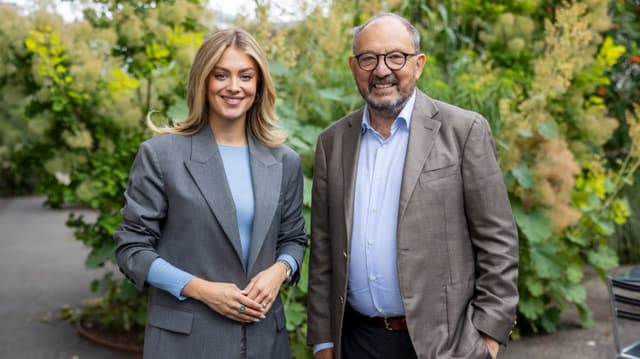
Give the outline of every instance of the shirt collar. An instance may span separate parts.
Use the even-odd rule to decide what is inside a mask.
[[[413,93],[408,100],[394,121],[391,128],[391,132],[394,133],[399,127],[403,123],[405,124],[407,129],[409,129],[416,98],[416,94],[417,90],[414,89]],[[362,133],[364,133],[368,130],[374,130],[371,125],[369,116],[368,105],[365,105],[363,116],[362,125]]]

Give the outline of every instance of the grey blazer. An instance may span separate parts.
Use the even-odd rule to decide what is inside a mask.
[[[249,137],[250,162],[255,198],[255,213],[248,266],[244,267],[234,204],[218,149],[210,127],[206,126],[193,136],[162,135],[142,143],[130,172],[121,223],[115,233],[117,262],[122,272],[140,289],[147,285],[145,281],[151,262],[159,256],[181,269],[206,280],[233,283],[242,289],[258,273],[273,264],[280,254],[289,254],[301,265],[307,244],[302,213],[303,183],[300,160],[297,154],[284,145],[272,149]],[[200,302],[192,299],[180,301],[165,291],[150,287],[143,357],[157,359],[168,358],[239,358],[242,336],[245,331],[248,358],[290,358],[283,304],[279,297],[264,318],[259,323],[243,324],[223,317]]]
[[[480,115],[433,99],[418,91],[411,122],[399,204],[397,239],[397,262],[400,288],[410,336],[418,357],[422,359],[485,358],[488,352],[480,333],[485,333],[505,344],[514,323],[517,302],[518,246],[517,232],[488,124]],[[340,347],[347,288],[352,224],[354,189],[363,111],[359,110],[338,121],[320,135],[317,144],[312,196],[310,272],[308,298],[308,343],[312,345],[330,341],[336,343],[336,359],[341,357]]]

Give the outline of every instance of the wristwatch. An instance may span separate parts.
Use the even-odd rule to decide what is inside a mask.
[[[286,269],[286,276],[285,283],[290,283],[292,278],[292,268],[290,264],[286,260],[280,259],[276,261],[282,263],[285,265]]]

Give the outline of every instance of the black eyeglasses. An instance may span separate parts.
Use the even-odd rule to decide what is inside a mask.
[[[407,53],[399,51],[392,51],[394,52],[380,54],[372,52],[365,52],[354,56],[360,68],[365,71],[373,71],[378,65],[378,60],[381,55],[383,57],[385,65],[391,70],[396,71],[402,69],[406,63],[408,57],[417,55],[420,53]]]

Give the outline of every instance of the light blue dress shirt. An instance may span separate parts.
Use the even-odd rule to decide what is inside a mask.
[[[251,174],[249,150],[248,146],[234,146],[218,145],[223,162],[228,184],[234,201],[243,257],[245,266],[248,262],[255,209],[255,205]],[[159,256],[153,261],[147,276],[147,282],[151,285],[167,291],[180,300],[187,299],[180,293],[185,286],[194,276],[174,266]],[[278,257],[289,263],[294,274],[297,269],[298,265],[292,256],[284,254]]]
[[[362,133],[356,175],[350,262],[348,280],[347,300],[350,306],[361,314],[372,317],[389,317],[405,315],[399,288],[396,254],[397,238],[397,227],[400,193],[409,136],[410,122],[415,102],[415,91],[392,124],[390,136],[386,139],[371,127],[367,106],[363,112]],[[314,346],[314,353],[320,350],[333,347],[333,343],[323,343]]]
[[[392,125],[390,137],[384,139],[370,124],[368,111],[364,112],[355,187],[351,249],[347,297],[349,305],[358,312],[367,316],[388,317],[404,315],[398,280],[396,256],[396,242],[399,201],[409,134],[410,122],[416,96],[414,92]]]

